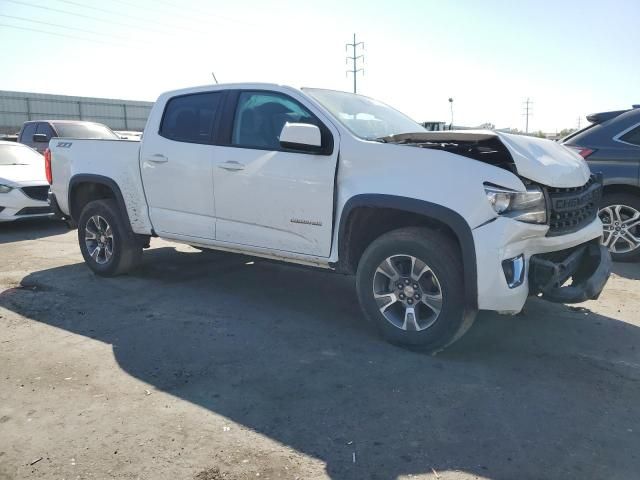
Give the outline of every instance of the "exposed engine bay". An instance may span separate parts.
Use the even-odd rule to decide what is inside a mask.
[[[485,133],[446,131],[440,132],[424,132],[395,135],[381,138],[382,142],[408,145],[423,148],[442,150],[484,162],[510,171],[517,174],[516,165],[509,151],[499,137],[489,132]]]

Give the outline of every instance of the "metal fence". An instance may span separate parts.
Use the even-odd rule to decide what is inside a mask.
[[[44,119],[84,120],[102,123],[116,130],[143,131],[153,102],[123,100],[43,94],[0,90],[0,133],[17,133],[25,121]]]

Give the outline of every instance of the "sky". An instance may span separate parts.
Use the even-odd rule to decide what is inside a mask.
[[[524,102],[527,97],[532,101],[529,130],[551,132],[584,124],[587,113],[627,108],[640,101],[640,0],[510,1],[435,0],[353,1],[233,0],[0,0],[0,42],[3,60],[0,89],[153,101],[163,91],[211,83],[213,71],[220,82],[273,82],[297,87],[311,86],[351,91],[353,87],[346,60],[345,46],[356,32],[358,41],[364,41],[364,74],[358,74],[358,92],[392,105],[418,121],[451,121],[449,98],[453,98],[454,124],[472,126],[487,123],[525,130]]]

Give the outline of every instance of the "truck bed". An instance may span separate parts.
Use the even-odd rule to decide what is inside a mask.
[[[65,214],[69,214],[69,193],[78,183],[104,176],[105,181],[115,182],[122,195],[133,231],[140,234],[150,234],[152,229],[144,196],[144,191],[141,179],[139,157],[140,141],[56,138],[51,140],[49,147],[52,155],[52,181],[51,189],[57,200],[60,208]]]

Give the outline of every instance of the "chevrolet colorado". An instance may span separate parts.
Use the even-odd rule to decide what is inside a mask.
[[[612,266],[607,249],[601,246],[602,224],[596,215],[602,187],[579,154],[551,141],[490,131],[429,132],[403,114],[372,98],[342,92],[261,84],[232,84],[191,88],[162,94],[152,109],[141,142],[53,138],[44,161],[51,186],[50,203],[59,214],[77,222],[80,248],[87,265],[98,275],[111,276],[127,272],[139,262],[144,247],[156,236],[204,248],[230,251],[354,274],[357,293],[364,313],[390,342],[437,352],[453,342],[470,327],[479,308],[517,314],[530,294],[569,304],[599,297]]]

